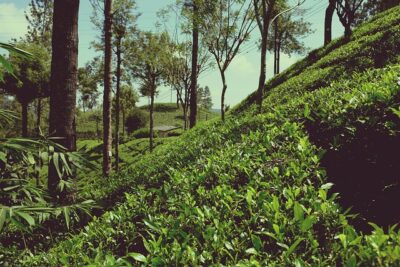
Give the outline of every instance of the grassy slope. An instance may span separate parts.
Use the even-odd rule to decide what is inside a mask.
[[[397,76],[400,71],[398,58],[400,31],[400,7],[377,17],[374,21],[357,29],[350,43],[338,39],[328,47],[316,51],[268,83],[264,114],[254,116],[253,95],[235,109],[232,116],[224,123],[214,121],[200,126],[167,145],[158,147],[154,154],[141,157],[130,169],[99,186],[103,189],[92,192],[96,198],[127,190],[126,201],[92,222],[80,233],[56,245],[50,252],[22,259],[26,265],[66,265],[73,266],[85,264],[119,266],[142,263],[155,266],[172,265],[208,266],[218,264],[244,266],[275,266],[396,265],[400,264],[400,234],[393,228],[386,232],[376,226],[370,235],[359,233],[348,222],[348,218],[339,207],[336,193],[329,196],[326,172],[320,168],[321,152],[310,140],[308,128],[317,128],[328,143],[339,147],[356,136],[357,130],[365,128],[376,128],[391,135],[399,137],[400,123],[397,114],[400,106]],[[366,70],[385,66],[379,70]]]

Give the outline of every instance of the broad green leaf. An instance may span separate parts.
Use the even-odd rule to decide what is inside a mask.
[[[301,229],[303,232],[307,231],[312,227],[315,222],[315,216],[311,215],[307,217],[301,224]]]
[[[262,250],[263,246],[263,244],[260,238],[256,235],[251,235],[251,239],[254,247],[259,253]]]
[[[7,211],[5,207],[1,207],[3,208],[0,208],[0,232],[1,232],[3,227],[6,220],[7,215]]]
[[[294,216],[297,221],[303,221],[304,217],[304,211],[300,204],[297,202],[295,202],[294,207]]]
[[[303,242],[304,238],[298,238],[289,248],[286,252],[285,255],[288,256],[296,250],[298,246],[301,242],[302,240]]]
[[[68,229],[70,229],[70,211],[68,207],[63,207],[63,212],[66,223]]]
[[[327,183],[323,185],[322,184],[321,189],[325,190],[329,190],[331,188],[333,188],[331,187],[335,184],[331,183]]]
[[[35,221],[33,217],[27,213],[19,211],[16,211],[15,213],[26,221],[31,226],[35,225]]]
[[[131,252],[133,253],[127,253],[129,254],[127,255],[131,257],[137,261],[145,263],[147,262],[147,260],[145,256],[139,253],[137,253]]]

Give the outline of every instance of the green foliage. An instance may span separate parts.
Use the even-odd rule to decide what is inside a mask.
[[[137,139],[144,138],[149,138],[150,134],[150,131],[148,127],[144,127],[146,128],[142,128],[135,130],[132,134],[132,136]],[[154,136],[155,137],[157,137],[157,133],[155,131]]]
[[[136,108],[136,109],[131,110],[130,114],[127,117],[125,122],[125,126],[129,134],[137,130],[146,126],[148,119],[148,117],[146,113],[140,109]]]

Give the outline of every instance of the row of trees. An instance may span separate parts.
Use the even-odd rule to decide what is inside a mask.
[[[344,34],[347,39],[351,36],[352,32],[352,28],[357,24],[366,20],[371,16],[400,4],[400,0],[329,0],[328,6],[325,13],[325,37],[324,41],[325,45],[329,44],[332,39],[332,21],[334,13],[336,12],[341,23],[345,29]]]

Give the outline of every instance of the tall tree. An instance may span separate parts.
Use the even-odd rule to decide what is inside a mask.
[[[132,11],[136,8],[136,3],[132,0],[117,0],[115,10],[113,14],[114,34],[115,38],[114,42],[115,52],[117,60],[116,73],[116,96],[115,119],[115,167],[117,172],[119,169],[119,150],[120,112],[121,92],[120,92],[122,73],[123,56],[124,52],[123,45],[123,40],[128,33],[132,34],[136,31],[135,24],[137,16],[133,15]]]
[[[86,64],[85,67],[78,68],[78,90],[80,93],[80,97],[79,101],[81,105],[83,112],[85,112],[89,109],[93,109],[97,105],[98,99],[100,92],[98,92],[98,85],[102,77],[100,74],[99,70],[96,65],[96,60],[94,60]]]
[[[149,112],[150,114],[150,136],[149,140],[150,146],[150,151],[152,151],[154,146],[154,139],[153,141],[154,133],[154,102],[158,87],[166,80],[166,69],[173,53],[173,45],[167,33],[158,34],[154,34],[150,32],[143,32],[138,35],[138,38],[132,41],[131,49],[129,57],[129,68],[132,75],[134,77],[140,82],[140,86],[139,90],[143,96],[146,96],[150,98]]]
[[[183,111],[184,125],[184,129],[188,129],[188,113],[190,101],[190,94],[192,79],[192,46],[191,42],[184,42],[186,43],[177,44],[175,53],[170,59],[168,68],[166,68],[166,77],[167,83],[175,89],[177,94],[177,103],[181,105]],[[211,59],[206,47],[201,43],[199,43],[198,54],[197,77],[212,66],[210,59]]]
[[[212,3],[215,5],[210,8],[208,14],[202,18],[202,24],[203,40],[214,58],[218,68],[222,81],[221,106],[221,114],[222,120],[224,120],[226,107],[225,102],[225,95],[228,87],[226,79],[226,72],[230,64],[239,52],[239,50],[242,44],[249,39],[251,33],[254,28],[254,22],[251,10],[251,1],[233,0],[219,0]]]
[[[266,62],[268,39],[268,33],[272,22],[279,17],[284,14],[303,4],[305,0],[298,0],[297,4],[294,6],[278,12],[275,12],[276,8],[278,2],[281,2],[278,0],[253,0],[254,13],[258,28],[260,32],[261,37],[261,41],[260,50],[261,56],[260,71],[259,82],[257,92],[257,98],[258,110],[260,114],[262,111],[262,106],[263,92],[266,79]]]
[[[213,105],[212,100],[210,89],[208,86],[203,87],[199,87],[198,90],[198,103],[199,107],[207,111],[211,109]]]
[[[31,103],[45,92],[47,93],[49,89],[50,71],[50,57],[47,50],[42,46],[38,44],[21,41],[16,44],[19,47],[31,53],[36,58],[33,60],[28,60],[11,54],[9,60],[14,69],[14,76],[8,73],[4,74],[4,82],[1,82],[0,84],[6,94],[14,95],[19,103],[21,104],[22,132],[23,137],[28,137],[28,108]]]
[[[329,0],[329,3],[327,9],[326,7],[325,15],[324,34],[324,45],[325,45],[329,44],[332,40],[332,23],[333,15],[336,9],[336,1],[338,0]]]
[[[78,55],[78,28],[79,0],[54,0],[52,44],[52,59],[51,63],[50,96],[49,133],[51,137],[57,137],[56,142],[62,145],[69,151],[76,151],[76,137],[75,120],[76,98],[77,75]],[[71,200],[71,195],[65,190],[61,192],[58,187],[60,180],[69,177],[61,177],[54,164],[49,164],[48,179],[48,188],[51,195],[56,199],[62,202]]]
[[[271,37],[268,41],[268,49],[274,53],[274,74],[278,74],[280,71],[280,54],[283,53],[290,56],[293,54],[304,54],[307,49],[304,43],[301,39],[311,32],[311,23],[305,22],[302,18],[304,11],[300,10],[296,10],[296,11],[285,13],[275,19],[272,25],[270,33]],[[281,3],[283,4],[277,6],[277,12],[284,10],[288,7],[286,3]]]
[[[39,43],[43,45],[51,52],[51,38],[52,30],[53,8],[53,0],[30,0],[28,7],[28,11],[25,11],[25,17],[28,23],[27,31],[28,30],[26,37],[28,42]]]
[[[32,43],[39,44],[45,48],[51,55],[51,38],[52,28],[53,6],[53,0],[30,0],[27,11],[25,11],[25,17],[28,23],[28,31],[26,37],[27,42]],[[36,115],[37,119],[36,124],[36,129],[38,135],[40,133],[42,106],[42,98],[48,97],[48,91],[40,91],[37,96],[36,103]]]
[[[192,4],[193,12],[192,21],[193,25],[192,32],[192,58],[191,75],[190,98],[190,110],[189,123],[189,127],[192,128],[196,125],[197,113],[197,89],[198,67],[198,61],[199,39],[199,20],[198,12],[199,8],[198,5],[197,0],[192,0]]]
[[[355,24],[356,20],[356,15],[357,11],[361,8],[361,6],[364,0],[337,0],[336,3],[336,8],[339,19],[345,29],[345,38],[350,38],[350,37],[352,33],[352,28]]]
[[[112,0],[104,0],[104,82],[103,105],[103,171],[103,175],[107,176],[110,174],[112,166],[111,157],[112,159],[112,130],[111,105],[112,97],[111,84],[111,80],[112,46]]]

